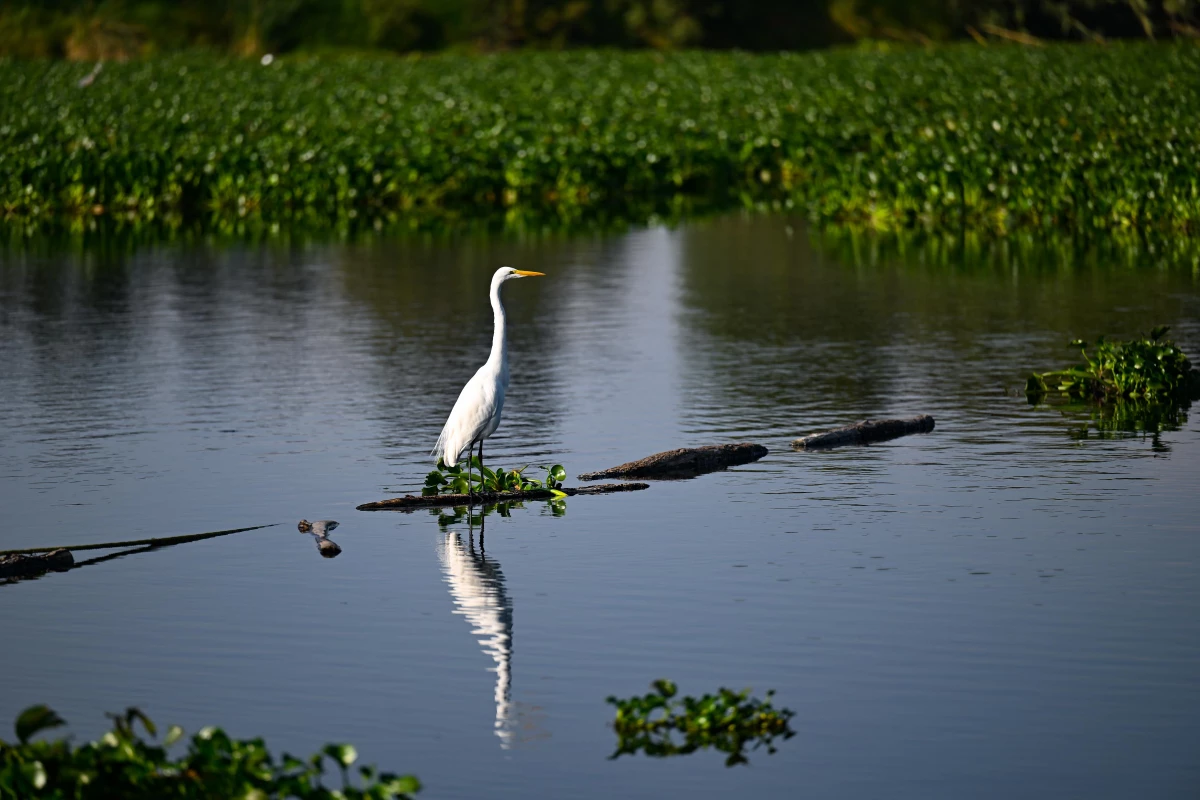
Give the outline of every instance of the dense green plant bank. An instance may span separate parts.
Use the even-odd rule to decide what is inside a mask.
[[[333,743],[303,762],[286,754],[278,760],[272,757],[262,739],[236,740],[217,728],[205,727],[183,744],[184,731],[172,725],[158,742],[156,725],[135,707],[120,715],[110,715],[114,727],[96,741],[74,746],[67,739],[32,740],[37,733],[66,724],[53,710],[41,705],[28,708],[15,721],[16,744],[0,741],[0,800],[115,800],[207,800],[295,798],[306,800],[404,800],[420,790],[420,782],[412,776],[399,776],[367,766],[356,768],[357,779],[351,777],[351,767],[358,758],[353,746]],[[328,766],[338,777],[335,788],[324,785]],[[177,742],[185,750],[172,757],[169,751]]]
[[[489,56],[279,58],[268,64],[196,54],[105,66],[88,87],[76,86],[90,68],[70,63],[0,61],[0,214],[19,222],[102,217],[181,224],[200,218],[328,225],[351,218],[366,224],[508,213],[545,215],[567,225],[596,214],[635,215],[669,198],[703,198],[706,203],[793,207],[824,219],[865,222],[876,227],[973,225],[1004,229],[1017,225],[1192,230],[1200,228],[1200,83],[1200,49],[1193,45],[1138,45],[1032,48],[967,46],[893,53],[841,52],[767,56],[709,53],[524,53]]]

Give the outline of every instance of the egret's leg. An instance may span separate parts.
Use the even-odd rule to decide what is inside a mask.
[[[480,462],[482,467],[482,441],[480,441]],[[483,475],[481,469],[480,476],[481,485],[483,481]],[[474,451],[474,445],[472,445],[471,452],[473,455]],[[481,493],[483,491],[481,487]]]
[[[471,468],[472,470],[471,461],[474,449],[473,444],[469,444],[468,449],[468,491],[467,493],[469,498],[473,496],[473,486]]]

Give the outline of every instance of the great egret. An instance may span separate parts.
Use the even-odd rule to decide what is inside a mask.
[[[500,288],[505,281],[518,278],[540,276],[544,273],[502,267],[494,273],[490,286],[490,300],[494,315],[494,331],[490,356],[463,388],[441,432],[431,455],[440,456],[446,465],[455,465],[465,448],[468,462],[468,494],[473,493],[470,458],[475,444],[479,444],[479,457],[481,465],[483,461],[483,440],[493,434],[499,426],[509,377],[505,311],[500,296]]]

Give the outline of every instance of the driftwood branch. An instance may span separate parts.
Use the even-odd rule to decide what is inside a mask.
[[[112,549],[137,546],[143,546],[158,547],[196,541],[265,528],[279,524],[277,523],[262,525],[204,533],[166,537],[148,538],[144,539],[66,546],[38,547],[0,551],[0,557],[9,555],[41,553],[58,550],[78,551],[102,549]]]
[[[593,480],[607,478],[685,478],[755,461],[768,454],[767,447],[750,443],[738,443],[692,448],[683,448],[662,452],[608,469],[579,475],[580,480]]]
[[[75,564],[73,557],[69,550],[59,548],[47,553],[30,555],[18,553],[0,556],[0,578],[29,577],[43,574],[49,571],[63,571],[71,569]]]
[[[908,419],[867,420],[841,428],[800,438],[793,441],[792,448],[799,450],[825,449],[849,445],[861,445],[888,440],[912,434],[931,432],[934,428],[934,418],[928,414]]]
[[[411,510],[419,508],[427,508],[492,504],[517,501],[551,499],[555,496],[554,490],[546,489],[536,489],[527,491],[481,492],[469,496],[465,494],[450,494],[423,496],[408,495],[359,505],[356,510],[364,511],[385,510]],[[640,483],[623,483],[574,488],[563,487],[559,491],[568,496],[602,494],[642,490],[649,488],[648,484]]]

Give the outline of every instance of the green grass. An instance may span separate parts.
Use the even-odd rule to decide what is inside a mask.
[[[1200,231],[1200,48],[1190,44],[1037,47],[962,47],[882,53],[848,51],[766,56],[731,53],[532,53],[414,58],[340,56],[286,57],[269,64],[194,54],[106,66],[90,87],[76,86],[90,64],[0,61],[0,215],[27,229],[65,219],[78,226],[97,219],[176,226],[198,223],[295,226],[424,224],[502,216],[568,227],[593,218],[638,220],[682,204],[792,208],[822,219],[887,229],[911,226],[1005,230],[1020,227]]]

